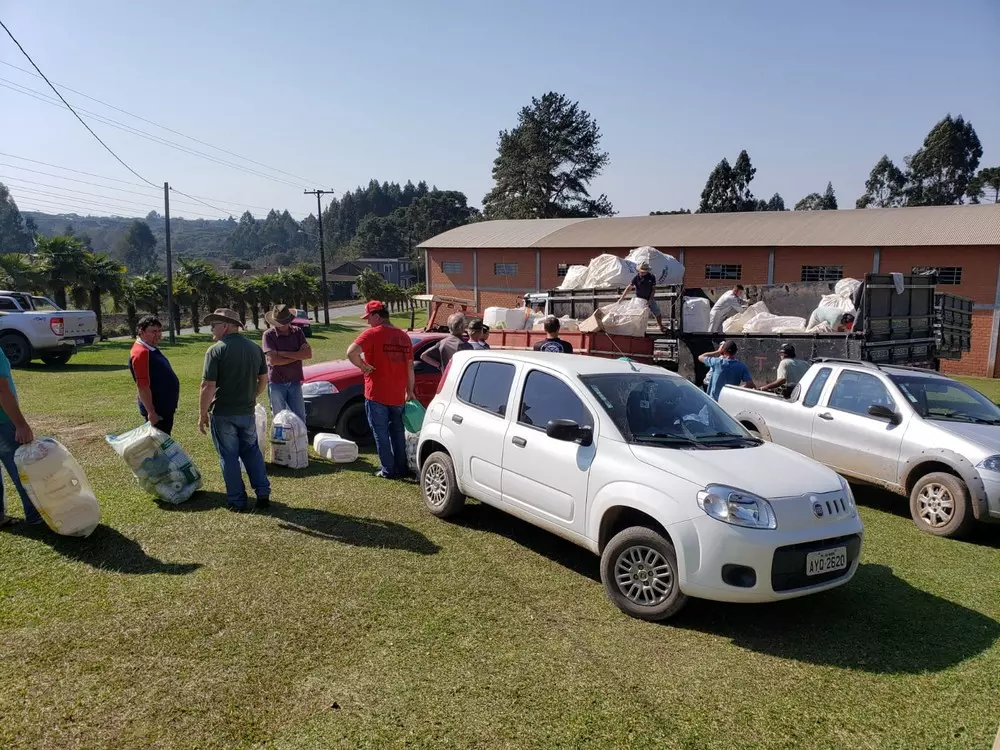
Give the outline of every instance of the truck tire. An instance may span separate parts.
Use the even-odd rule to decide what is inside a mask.
[[[27,339],[20,333],[13,332],[0,335],[0,346],[10,363],[12,367],[26,367],[31,361],[34,355],[33,348]]]
[[[910,496],[910,510],[912,519],[920,530],[940,537],[957,538],[968,532],[974,523],[975,519],[971,508],[968,488],[960,478],[944,472],[934,472],[922,477],[914,486]]]
[[[43,363],[49,366],[56,366],[65,365],[70,359],[73,353],[53,353],[49,354],[44,354],[40,355],[40,358]]]
[[[339,436],[363,446],[369,446],[374,444],[374,438],[368,424],[364,403],[360,400],[349,403],[341,412],[337,419],[336,431]]]
[[[458,487],[453,463],[449,455],[438,450],[427,457],[420,471],[420,482],[422,498],[430,513],[439,518],[447,518],[456,514],[464,507],[465,499]]]
[[[688,597],[681,591],[675,550],[671,542],[655,530],[642,526],[634,526],[622,530],[609,541],[601,555],[600,572],[606,594],[621,611],[635,618],[650,621],[661,621],[672,617],[686,605]]]

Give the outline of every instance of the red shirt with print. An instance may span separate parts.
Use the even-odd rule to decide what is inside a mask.
[[[375,368],[373,372],[364,375],[364,395],[367,400],[373,401],[389,406],[400,406],[405,403],[409,369],[413,360],[413,350],[410,338],[404,331],[393,326],[385,324],[368,328],[354,341],[363,351],[365,362]]]

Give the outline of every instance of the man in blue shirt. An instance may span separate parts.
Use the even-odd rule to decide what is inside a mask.
[[[34,438],[32,430],[20,409],[9,361],[0,348],[0,461],[6,469],[21,500],[24,510],[26,523],[34,525],[43,523],[43,519],[31,502],[20,480],[18,470],[14,460],[14,452],[21,445],[31,442]],[[4,508],[3,487],[0,480],[0,528],[13,523],[14,519],[6,515]]]
[[[717,401],[724,385],[742,385],[749,388],[755,388],[751,374],[745,364],[735,358],[738,349],[735,343],[723,341],[717,350],[700,355],[699,360],[709,368],[708,396]]]

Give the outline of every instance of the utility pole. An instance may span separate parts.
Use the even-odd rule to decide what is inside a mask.
[[[164,182],[165,232],[167,294],[168,334],[168,340],[171,345],[176,343],[175,321],[173,292],[172,259],[170,225],[169,198],[169,184]]]
[[[329,296],[328,292],[323,229],[323,225],[321,201],[321,196],[325,194],[332,194],[334,190],[327,190],[318,189],[314,190],[305,190],[303,194],[315,194],[317,201],[317,211],[318,231],[321,277],[322,298],[323,302],[324,322],[327,326],[330,322],[329,313]]]

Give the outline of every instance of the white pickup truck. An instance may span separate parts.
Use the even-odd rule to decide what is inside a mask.
[[[909,498],[911,515],[918,528],[939,536],[958,537],[976,521],[1000,522],[1000,407],[970,387],[932,371],[854,361],[817,360],[787,399],[769,393],[725,386],[718,404],[752,433],[823,463],[849,479],[880,486]]]
[[[92,344],[97,336],[97,321],[94,311],[68,311],[60,308],[48,298],[35,296],[26,293],[0,290],[0,346],[13,367],[22,367],[28,365],[32,359],[38,358],[47,365],[62,365],[69,361],[78,346]]]

